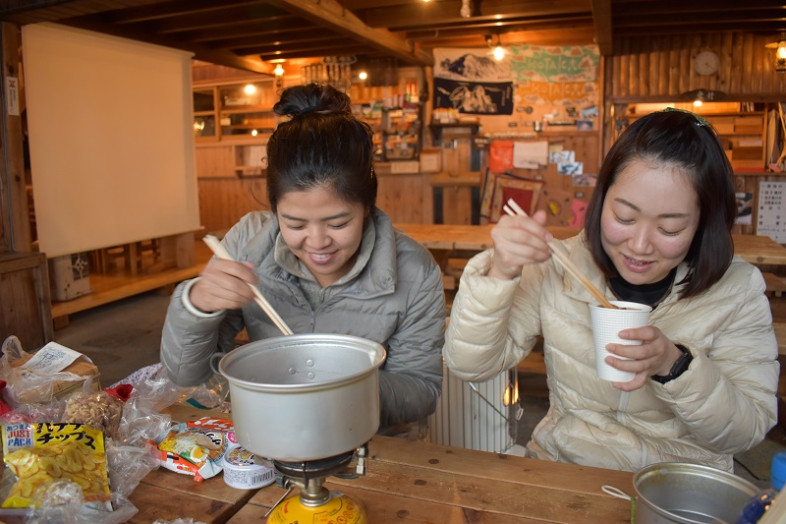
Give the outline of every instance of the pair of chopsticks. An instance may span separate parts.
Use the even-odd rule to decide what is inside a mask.
[[[254,293],[256,302],[274,323],[284,335],[293,335],[292,331],[279,315],[267,301],[256,286],[248,282],[248,285]],[[217,238],[211,235],[207,235],[202,239],[215,254],[218,258],[226,260],[234,260],[221,244]]]
[[[562,252],[562,247],[554,242],[549,242],[549,246],[552,252],[553,257],[563,266],[565,270],[580,282],[605,308],[618,309],[618,307],[610,303],[603,293],[592,284],[570,260],[566,253]],[[509,215],[514,216],[526,216],[528,215],[511,197],[503,207],[503,211]]]

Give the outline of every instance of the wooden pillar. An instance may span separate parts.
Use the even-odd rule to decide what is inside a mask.
[[[23,106],[20,83],[19,59],[20,47],[19,29],[15,24],[1,23],[0,28],[2,43],[2,67],[0,75],[0,100],[2,104],[2,121],[0,125],[0,199],[0,251],[23,252],[33,252],[23,150],[22,113]]]

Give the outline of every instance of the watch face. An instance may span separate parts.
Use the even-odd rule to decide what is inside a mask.
[[[714,74],[718,71],[720,63],[720,57],[714,52],[705,50],[698,53],[694,60],[694,68],[697,74],[704,75],[709,75]]]

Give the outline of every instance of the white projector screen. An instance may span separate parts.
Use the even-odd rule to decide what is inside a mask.
[[[33,190],[39,250],[52,257],[197,230],[200,226],[192,124],[191,57],[186,52],[52,24],[45,23],[22,26],[23,69]]]

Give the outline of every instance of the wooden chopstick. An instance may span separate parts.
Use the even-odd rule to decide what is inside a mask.
[[[605,308],[618,309],[618,307],[610,303],[603,293],[592,284],[570,260],[566,253],[562,252],[561,246],[554,242],[549,242],[549,246],[555,259],[562,265],[564,269],[580,282]],[[508,214],[513,216],[517,215],[522,216],[527,216],[527,214],[513,199],[509,199],[507,203],[503,206],[503,210]]]
[[[292,331],[274,309],[267,301],[256,286],[250,283],[247,283],[254,293],[255,297],[255,301],[269,317],[284,335],[293,335]],[[219,258],[227,260],[234,260],[220,243],[217,238],[211,235],[206,235],[203,240],[215,254]]]

